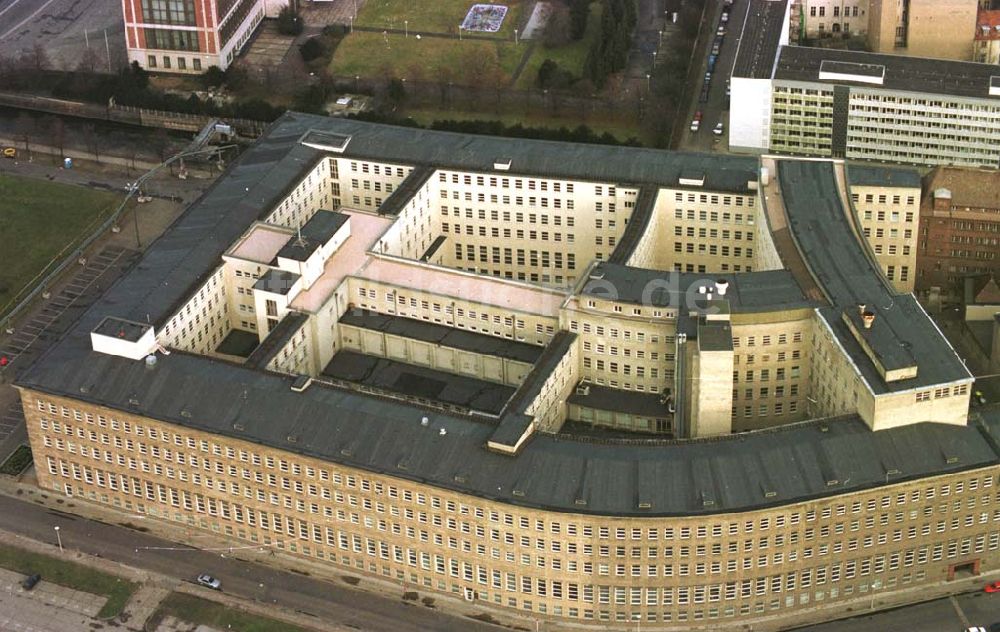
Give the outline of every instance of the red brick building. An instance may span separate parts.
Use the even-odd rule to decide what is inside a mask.
[[[1000,271],[1000,171],[996,170],[938,167],[924,177],[917,257],[916,293],[925,297],[939,289],[943,301],[960,300],[965,277],[990,273],[996,276]]]
[[[179,73],[201,73],[214,65],[226,70],[268,12],[276,14],[278,5],[287,4],[287,0],[122,0],[129,62],[137,62],[146,70]]]

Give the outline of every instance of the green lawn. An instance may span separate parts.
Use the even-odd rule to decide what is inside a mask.
[[[108,597],[107,602],[98,614],[98,618],[109,618],[119,614],[138,585],[130,581],[71,562],[17,548],[0,548],[0,566],[25,575],[40,574],[43,581],[49,581],[66,587]]]
[[[358,15],[356,25],[387,29],[391,28],[402,29],[408,26],[410,32],[425,32],[458,34],[458,26],[463,22],[469,9],[475,4],[477,0],[367,0]],[[480,32],[474,34],[505,39],[513,39],[513,31],[519,21],[522,9],[528,4],[527,0],[502,0],[494,3],[507,6],[508,10],[500,30],[495,34]]]
[[[581,118],[578,113],[564,108],[562,116],[553,116],[547,111],[534,110],[526,113],[520,105],[506,107],[504,112],[498,116],[492,109],[476,112],[431,108],[404,108],[400,115],[411,118],[426,126],[436,120],[484,120],[499,121],[507,125],[521,124],[527,127],[559,128],[564,127],[572,129],[582,124],[599,134],[607,132],[614,136],[620,141],[624,141],[631,137],[635,137],[642,141],[642,132],[638,125],[632,122],[634,117],[622,116],[612,119],[589,117]]]
[[[584,64],[593,39],[598,38],[600,25],[601,4],[595,2],[591,6],[585,34],[580,40],[572,41],[564,46],[551,48],[545,47],[540,38],[536,45],[532,55],[524,67],[515,87],[522,90],[531,89],[536,86],[536,81],[539,69],[546,59],[551,59],[557,63],[559,67],[571,73],[577,78],[582,78]]]
[[[388,35],[389,47],[382,34],[356,31],[347,36],[338,47],[331,62],[330,69],[332,74],[341,76],[384,77],[406,78],[416,81],[453,81],[457,84],[466,84],[491,72],[496,74],[495,80],[508,83],[524,49],[524,45],[515,46],[513,42],[474,40],[467,39],[462,41],[431,37],[426,37],[419,40],[412,36],[407,38],[402,35]]]
[[[171,593],[160,605],[152,620],[161,621],[164,616],[172,616],[188,623],[205,625],[220,630],[232,630],[242,632],[307,632],[304,628],[238,611],[210,601],[182,593]]]
[[[0,466],[0,474],[4,474],[12,476],[20,475],[32,462],[32,453],[30,447],[26,445],[20,445]]]
[[[36,281],[38,276],[54,260],[60,260],[113,210],[122,197],[117,194],[92,190],[87,188],[35,179],[3,175],[0,179],[0,247],[2,251],[0,271],[0,316],[13,306],[12,302],[22,289]]]

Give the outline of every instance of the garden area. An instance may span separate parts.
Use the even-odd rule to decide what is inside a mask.
[[[77,186],[36,179],[3,175],[0,179],[0,232],[5,238],[4,264],[0,271],[0,316],[10,309],[22,290],[36,281],[43,272],[69,254],[76,245],[107,218],[121,200],[121,195]]]
[[[30,447],[26,445],[20,445],[0,466],[0,474],[12,476],[18,476],[30,466],[32,462],[32,453]]]
[[[170,594],[160,605],[158,610],[147,624],[147,629],[153,629],[167,616],[189,623],[221,630],[238,630],[242,632],[307,632],[304,628],[232,609],[217,603],[186,594],[174,592]]]

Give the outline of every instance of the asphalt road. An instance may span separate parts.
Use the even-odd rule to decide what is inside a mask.
[[[736,0],[730,9],[730,17],[726,25],[726,32],[710,85],[709,102],[698,103],[712,47],[720,21],[723,0],[708,0],[712,4],[706,12],[707,23],[703,25],[699,41],[700,46],[693,61],[693,84],[688,87],[691,99],[680,148],[701,151],[728,151],[728,100],[726,96],[726,79],[730,77],[734,65],[742,27],[750,0]],[[703,113],[699,132],[690,132],[689,124],[698,109]],[[727,127],[723,136],[715,136],[711,131],[720,121]]]
[[[0,0],[0,56],[15,57],[32,49],[37,42],[43,44],[53,67],[71,70],[76,68],[88,44],[95,53],[99,69],[107,70],[109,51],[112,68],[117,69],[126,59],[121,0]],[[107,34],[107,47],[105,43],[105,30]]]
[[[986,594],[982,592],[973,592],[946,599],[941,599],[867,616],[797,629],[794,632],[964,632],[968,626],[983,626],[990,632],[1000,632],[1000,594]]]
[[[361,631],[386,632],[496,632],[505,628],[446,615],[421,605],[408,605],[401,600],[393,600],[302,575],[278,571],[259,565],[232,559],[224,554],[193,549],[128,529],[84,519],[0,495],[0,529],[56,545],[54,526],[59,526],[63,545],[68,548],[143,569],[189,581],[200,573],[208,573],[220,579],[224,591],[231,595],[266,603],[273,603],[314,616],[320,620],[347,626]]]

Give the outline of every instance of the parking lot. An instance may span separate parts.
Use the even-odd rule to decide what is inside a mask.
[[[42,44],[53,68],[74,70],[88,46],[97,54],[98,66],[107,71],[109,51],[112,69],[116,69],[125,63],[126,58],[121,0],[0,0],[0,57],[13,58],[31,51],[36,44]],[[107,46],[105,42],[105,31],[107,35]]]

